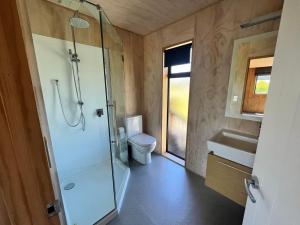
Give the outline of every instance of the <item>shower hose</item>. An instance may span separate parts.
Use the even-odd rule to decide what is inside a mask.
[[[55,80],[56,87],[58,95],[62,113],[63,115],[63,117],[66,123],[69,127],[76,127],[82,124],[82,129],[84,132],[85,128],[85,116],[83,112],[83,104],[84,104],[82,100],[80,83],[79,72],[78,61],[73,62],[72,58],[70,62],[71,63],[72,73],[73,80],[76,93],[77,101],[80,111],[80,115],[78,119],[74,122],[73,123],[68,120],[63,106],[60,89],[59,86],[59,80]],[[76,65],[76,72],[75,74],[74,66],[74,62]]]

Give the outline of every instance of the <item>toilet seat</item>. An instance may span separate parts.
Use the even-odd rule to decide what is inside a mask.
[[[149,151],[149,149],[153,149],[153,148],[156,144],[156,139],[153,137],[143,133],[140,133],[140,134],[133,136],[128,139],[128,142],[133,145],[136,146],[139,151]]]

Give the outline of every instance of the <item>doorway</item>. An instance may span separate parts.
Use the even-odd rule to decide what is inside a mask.
[[[164,55],[165,67],[167,67],[167,101],[166,108],[167,106],[166,115],[167,116],[166,123],[166,152],[180,159],[185,160],[187,130],[187,128],[189,101],[190,77],[191,69],[191,60],[192,42],[188,42],[178,46],[174,46],[165,50]]]

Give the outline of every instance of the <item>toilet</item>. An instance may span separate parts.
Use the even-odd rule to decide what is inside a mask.
[[[126,120],[128,139],[128,143],[131,147],[132,151],[132,155],[133,159],[134,159],[140,163],[145,165],[151,163],[151,152],[153,152],[156,146],[156,139],[153,137],[149,135],[143,133],[142,122],[142,115],[136,115],[138,116],[128,117]]]

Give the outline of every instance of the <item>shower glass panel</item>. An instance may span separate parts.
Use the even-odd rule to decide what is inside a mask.
[[[123,49],[122,42],[114,26],[112,25],[103,11],[101,11],[101,19],[104,50],[105,71],[107,75],[108,98],[110,126],[110,131],[112,142],[112,148],[113,164],[115,185],[117,206],[119,209],[121,204],[123,196],[125,192],[126,186],[129,176],[130,171],[128,165],[128,159],[127,138],[125,124],[126,115],[125,100],[124,68],[123,61]]]
[[[122,56],[122,43],[115,29],[109,22],[103,12],[93,5],[87,2],[79,3],[72,10],[66,9],[68,1],[63,1],[62,6],[50,5],[53,14],[48,17],[60,15],[60,23],[55,26],[55,32],[45,32],[34,29],[33,38],[39,73],[39,77],[51,140],[50,144],[54,159],[53,165],[58,175],[59,183],[64,211],[67,225],[93,225],[109,214],[115,211],[121,201],[129,175],[126,132],[125,125],[125,111],[123,61]],[[55,18],[42,20],[42,27],[54,26],[46,23],[54,23]]]

